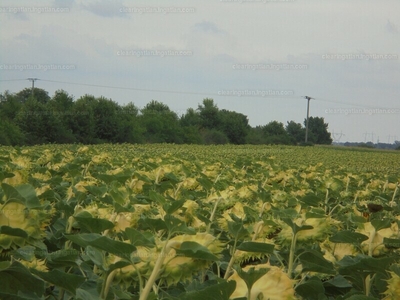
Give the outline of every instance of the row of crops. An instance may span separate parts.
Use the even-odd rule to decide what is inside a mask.
[[[334,149],[326,147],[133,145],[49,145],[23,148],[0,147],[0,299],[269,299],[399,299],[400,291],[400,190],[400,153]]]

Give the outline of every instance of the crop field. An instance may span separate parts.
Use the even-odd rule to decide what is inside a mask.
[[[379,151],[325,147],[255,146],[110,145],[93,146],[75,145],[49,145],[16,148],[0,146],[0,299],[216,299],[285,299],[347,299],[352,300],[375,299],[399,299],[400,291],[400,151]]]

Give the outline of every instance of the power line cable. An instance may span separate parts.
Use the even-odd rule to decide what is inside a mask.
[[[238,97],[238,95],[226,95],[217,93],[203,92],[178,91],[174,90],[145,89],[141,88],[137,88],[117,86],[103,85],[82,83],[62,81],[51,80],[45,79],[40,79],[41,81],[46,82],[66,84],[84,86],[113,89],[126,90],[149,92],[165,93],[170,94],[195,95],[200,95],[204,96],[208,95],[212,96],[229,97],[231,96]],[[374,109],[400,109],[398,108],[388,108],[373,106],[365,104],[353,103],[338,101],[330,99],[315,97],[315,101],[329,102],[331,103],[342,104],[344,105],[358,107]],[[270,96],[256,95],[242,95],[239,97],[245,97],[269,99],[283,98],[294,99],[303,98],[303,96],[292,96],[288,95],[284,96],[274,95]],[[23,81],[28,79],[10,79],[8,80],[0,80],[1,81]]]
[[[2,82],[5,81],[3,82],[10,81],[23,81],[28,80],[26,78],[24,79],[10,79],[0,80],[0,82]]]

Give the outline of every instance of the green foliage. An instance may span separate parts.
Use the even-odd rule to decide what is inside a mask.
[[[227,144],[229,141],[228,137],[226,136],[224,132],[215,129],[207,130],[208,129],[201,131],[203,142],[207,145],[214,144],[219,145],[223,144]]]
[[[125,143],[123,142],[132,143],[139,143],[143,141],[143,137],[144,129],[139,119],[139,111],[137,107],[132,103],[128,103],[118,109],[118,128],[117,133],[115,137],[115,141],[119,143]]]
[[[18,126],[10,121],[6,120],[2,120],[1,122],[0,120],[0,145],[9,145],[13,146],[26,144],[25,143],[25,136]]]
[[[84,143],[94,143],[96,135],[96,122],[94,113],[94,109],[96,102],[95,96],[85,95],[77,100],[74,104],[72,111],[72,121],[71,128],[73,133],[78,141]]]
[[[294,144],[300,143],[304,142],[305,138],[305,129],[300,123],[296,123],[293,121],[289,121],[291,122],[287,122],[286,128],[285,128],[287,132]]]
[[[200,119],[200,125],[202,128],[211,129],[216,129],[220,128],[222,122],[218,107],[214,104],[214,100],[209,98],[207,98],[203,100],[203,104],[198,106],[199,115]]]
[[[11,94],[7,91],[5,91],[4,94],[0,95],[0,117],[2,120],[6,120],[13,121],[18,113],[22,106],[21,102],[16,96]]]
[[[179,125],[178,117],[175,112],[172,112],[167,105],[164,104],[153,100],[149,103],[141,110],[140,121],[143,125],[145,129],[145,141],[151,143],[182,143],[181,133],[181,129]]]
[[[34,88],[33,93],[31,88],[26,88],[19,92],[15,95],[19,102],[24,103],[26,102],[33,96],[34,99],[40,103],[45,104],[50,101],[50,97],[48,94],[48,92],[42,89],[38,88]]]
[[[226,110],[223,109],[219,112],[221,117],[222,126],[222,131],[226,134],[231,144],[244,144],[246,141],[246,137],[250,126],[249,126],[247,117],[244,115],[239,113]]]
[[[273,121],[271,122],[270,122],[262,128],[263,132],[268,144],[289,144],[291,143],[290,138],[287,131],[285,129],[283,123],[277,122],[278,121]]]
[[[323,117],[310,117],[309,120],[309,131],[308,140],[313,143],[316,144],[328,144],[328,145],[332,144],[333,139],[332,141],[331,135],[328,131],[328,124],[326,123],[325,122]],[[304,125],[306,125],[306,118],[304,121]]]
[[[62,131],[62,125],[60,121],[49,108],[47,105],[37,101],[36,99],[31,97],[25,103],[18,113],[15,122],[21,129],[25,135],[27,143],[31,145],[35,144],[39,144],[57,141]]]
[[[0,144],[7,145],[30,145],[48,143],[59,143],[63,144],[76,143],[94,144],[107,143],[150,143],[203,144],[292,144],[302,143],[304,138],[304,128],[299,124],[292,121],[287,124],[286,129],[281,122],[273,121],[264,126],[250,127],[248,117],[240,113],[223,109],[219,109],[213,99],[207,98],[196,109],[189,108],[184,115],[179,116],[169,108],[166,104],[153,100],[140,110],[132,103],[122,105],[110,99],[85,95],[76,100],[64,90],[57,90],[51,98],[45,90],[35,88],[33,96],[31,89],[27,88],[15,94],[11,94],[7,91],[0,95],[0,116],[2,120],[0,127]],[[310,141],[314,143],[329,143],[329,133],[325,132],[327,127],[322,118],[311,118]]]

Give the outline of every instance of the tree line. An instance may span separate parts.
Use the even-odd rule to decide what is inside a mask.
[[[233,111],[218,108],[213,99],[207,98],[203,100],[196,109],[190,108],[180,116],[169,108],[166,104],[153,100],[141,109],[135,106],[132,102],[124,105],[103,97],[95,97],[91,95],[85,95],[76,100],[64,90],[58,90],[51,98],[47,91],[38,88],[30,89],[26,88],[17,93],[12,94],[7,91],[0,95],[0,145],[30,145],[50,143],[79,143],[88,144],[111,143],[150,143],[203,144],[282,144],[293,145],[303,143],[305,138],[305,128],[302,124],[291,121],[285,125],[280,122],[272,121],[262,126],[251,127],[247,117],[243,114]],[[327,130],[328,126],[321,117],[310,117],[308,141],[315,144],[332,144],[331,134]]]

